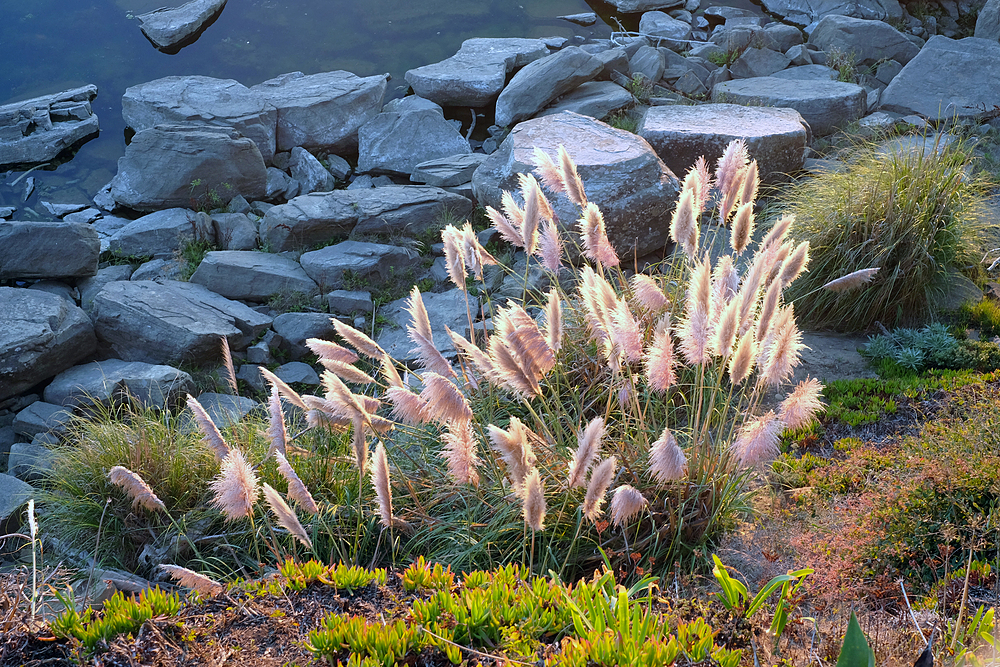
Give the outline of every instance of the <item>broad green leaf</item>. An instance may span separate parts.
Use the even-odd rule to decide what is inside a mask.
[[[836,667],[875,667],[874,655],[862,631],[853,610],[850,620]]]

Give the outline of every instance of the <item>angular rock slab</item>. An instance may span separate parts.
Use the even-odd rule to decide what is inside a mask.
[[[213,251],[207,253],[189,282],[202,285],[225,298],[258,302],[264,302],[279,292],[300,292],[311,294],[317,291],[317,286],[296,261],[279,255],[253,251]]]
[[[169,54],[177,53],[181,48],[194,42],[204,30],[214,22],[226,4],[226,0],[194,0],[175,8],[164,8],[136,16],[143,33],[157,49]]]
[[[473,187],[479,203],[499,209],[503,190],[518,191],[518,173],[533,173],[533,151],[537,146],[557,161],[559,146],[564,146],[575,161],[589,200],[597,204],[603,213],[609,238],[621,257],[631,256],[634,250],[641,256],[663,248],[669,241],[669,223],[679,192],[679,185],[676,177],[644,139],[628,132],[615,129],[597,120],[570,112],[533,119],[517,125],[500,146],[473,175]],[[574,229],[580,211],[562,195],[549,198],[562,224]]]
[[[609,81],[591,81],[582,84],[574,90],[559,99],[539,114],[539,116],[547,116],[565,111],[569,111],[601,120],[613,112],[626,107],[634,101],[631,94],[619,85]]]
[[[427,161],[417,164],[410,176],[412,182],[425,184],[435,187],[451,187],[470,182],[476,168],[487,158],[485,154],[458,154]]]
[[[453,124],[444,119],[439,110],[424,109],[415,111],[381,113],[361,127],[359,131],[359,172],[388,172],[410,175],[419,163],[460,154],[470,154],[472,150],[467,139],[463,137]]]
[[[986,4],[980,10],[977,19],[973,36],[979,38],[985,39],[995,42],[1000,41],[1000,0],[987,0]]]
[[[331,341],[336,339],[336,330],[329,315],[321,313],[285,313],[276,317],[272,324],[272,329],[283,340],[278,346],[280,350],[287,352],[292,360],[297,361],[311,352],[305,345],[305,341],[310,338],[315,338]]]
[[[127,403],[158,409],[172,408],[183,400],[186,394],[196,390],[191,376],[187,373],[170,366],[110,359],[76,366],[56,376],[43,392],[44,400],[49,403],[74,409],[91,407],[96,404],[106,406]]]
[[[311,278],[325,290],[340,289],[344,286],[343,273],[348,270],[358,277],[384,281],[419,263],[419,256],[414,252],[397,246],[375,243],[352,241],[345,241],[319,250],[305,253],[300,258],[301,266]]]
[[[571,46],[551,55],[528,64],[515,75],[499,95],[496,105],[496,125],[511,126],[517,122],[531,117],[544,108],[549,102],[597,76],[604,69],[602,61],[578,47]]]
[[[757,160],[761,181],[772,182],[787,180],[787,175],[802,169],[804,152],[811,139],[808,125],[797,111],[785,108],[747,107],[730,104],[707,104],[693,106],[677,105],[649,107],[636,133],[647,140],[668,167],[677,174],[685,174],[700,156],[704,156],[710,165],[715,164],[731,140],[740,139],[745,141],[751,158]]]
[[[1000,88],[1000,43],[975,37],[954,40],[941,36],[935,36],[930,38],[918,54],[893,78],[881,96],[881,109],[906,114],[918,114],[924,118],[937,120],[974,117],[1000,103],[996,93]]]
[[[185,243],[197,240],[214,240],[214,230],[211,219],[207,214],[183,208],[169,208],[143,216],[129,223],[117,231],[108,239],[107,248],[110,252],[126,257],[138,257],[149,256],[162,259],[173,257]]]
[[[337,152],[356,148],[358,129],[381,111],[389,75],[372,76],[363,78],[346,71],[339,70],[309,75],[297,72],[282,75],[251,87],[251,91],[258,93],[277,109],[277,151],[289,151],[297,145],[312,152]]]
[[[0,222],[0,280],[15,279],[83,278],[96,275],[100,250],[100,241],[96,230],[87,224],[67,222]]]
[[[61,92],[0,106],[0,170],[11,166],[46,162],[54,159],[63,151],[86,139],[96,136],[99,131],[98,117],[93,112],[91,104],[97,93],[97,87],[93,84]]]
[[[908,63],[921,50],[898,30],[880,20],[868,20],[846,16],[829,15],[820,20],[809,37],[809,43],[814,44],[824,51],[835,48],[845,53],[854,53],[859,65],[869,66],[879,61],[894,60],[902,64]]]
[[[417,95],[443,106],[483,107],[493,101],[503,88],[509,73],[549,54],[549,49],[541,40],[520,38],[475,38],[464,41],[458,52],[446,60],[407,71],[405,78]]]
[[[166,208],[190,206],[211,193],[224,204],[239,194],[248,200],[263,199],[266,191],[266,169],[260,151],[253,141],[226,127],[163,125],[137,132],[118,162],[118,171],[111,183],[111,195],[120,205],[139,211],[153,211]]]
[[[840,15],[872,20],[901,19],[903,14],[901,4],[896,0],[761,0],[768,13],[778,15],[785,18],[786,22],[804,26],[818,21],[828,15]]]
[[[0,360],[0,400],[14,396],[74,365],[94,352],[96,348],[94,329],[85,312],[62,297],[37,290],[6,287],[0,287]]]
[[[401,233],[419,235],[439,225],[443,211],[448,210],[461,220],[471,212],[472,204],[466,197],[449,193],[436,187],[401,185],[371,189],[343,190],[303,195],[268,210],[259,228],[261,243],[275,252],[305,248],[329,241],[334,237],[355,231],[360,234],[377,233]]]
[[[685,0],[610,0],[610,4],[614,6],[620,11],[626,13],[636,13],[645,12],[653,10],[665,10],[685,6]]]
[[[865,89],[857,85],[837,81],[791,80],[772,77],[756,77],[718,83],[713,87],[711,98],[713,102],[743,104],[758,106],[790,108],[799,112],[809,125],[814,136],[823,136],[832,133],[835,129],[863,116],[866,110],[867,96]]]
[[[442,293],[422,293],[421,298],[430,316],[434,345],[446,358],[455,359],[457,355],[452,342],[445,329],[447,327],[468,337],[468,322],[466,293],[456,288]],[[407,297],[386,305],[381,314],[391,322],[376,336],[376,342],[393,358],[407,365],[417,364],[417,355],[412,352],[414,345],[408,335],[407,327],[412,321],[407,309],[411,300]],[[469,306],[474,313],[479,309],[476,297],[470,297]]]
[[[200,124],[228,126],[255,142],[266,164],[270,164],[275,151],[276,139],[277,110],[259,93],[232,79],[219,79],[203,76],[169,76],[127,88],[122,98],[122,114],[127,125],[137,132],[166,124]]]
[[[0,473],[0,527],[4,526],[9,518],[35,495],[33,487],[25,482],[11,475]]]
[[[171,365],[182,363],[201,365],[216,363],[221,359],[220,338],[225,335],[234,351],[246,348],[254,337],[269,326],[271,319],[242,304],[225,298],[200,285],[171,281],[162,284],[149,281],[109,282],[93,300],[95,328],[102,345],[123,360]]]

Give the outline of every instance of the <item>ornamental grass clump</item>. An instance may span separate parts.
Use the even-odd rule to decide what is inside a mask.
[[[969,147],[957,140],[949,142],[939,135],[933,142],[917,140],[915,148],[907,144],[867,145],[854,150],[844,162],[844,170],[814,175],[793,185],[786,194],[786,212],[795,216],[790,238],[810,241],[810,271],[792,286],[787,297],[795,304],[797,316],[811,327],[863,332],[877,322],[889,327],[915,323],[927,319],[940,307],[955,307],[940,301],[950,282],[958,273],[972,274],[981,259],[986,189],[983,179],[973,175]],[[870,281],[863,290],[844,292],[866,280]],[[856,272],[851,279],[838,280]]]

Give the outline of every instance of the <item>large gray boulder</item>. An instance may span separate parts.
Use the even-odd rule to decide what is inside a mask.
[[[682,49],[687,46],[687,42],[691,37],[691,25],[687,22],[674,18],[662,11],[648,11],[641,16],[638,30],[656,44],[665,46],[672,49]]]
[[[532,173],[536,146],[557,160],[558,147],[564,146],[576,163],[589,199],[601,207],[610,240],[621,256],[631,256],[634,250],[641,256],[663,248],[669,241],[669,223],[679,192],[678,178],[664,164],[645,140],[631,133],[615,129],[597,120],[569,112],[528,120],[516,126],[500,146],[476,171],[473,178],[473,188],[479,204],[501,209],[502,190],[518,191],[518,173]],[[580,212],[565,196],[552,196],[550,200],[562,224],[574,229]]]
[[[720,102],[759,106],[791,108],[799,112],[809,125],[814,135],[823,136],[830,134],[836,129],[866,114],[867,92],[861,86],[837,81],[809,80],[792,80],[773,77],[756,77],[717,83],[712,89],[711,98],[712,102]]]
[[[439,227],[445,211],[450,211],[453,216],[462,219],[471,212],[472,204],[466,197],[450,193],[436,187],[400,185],[369,189],[343,190],[299,196],[282,205],[269,209],[261,223],[259,230],[262,245],[275,252],[306,248],[317,244],[329,242],[331,238],[355,232],[359,234],[402,234],[416,236]]]
[[[160,259],[170,258],[188,242],[199,240],[214,240],[214,232],[211,219],[207,214],[182,208],[170,208],[145,215],[127,224],[112,235],[108,241],[108,251],[123,257],[138,257],[149,256]]]
[[[602,120],[610,114],[633,103],[633,98],[632,94],[619,85],[609,81],[591,81],[582,84],[573,91],[561,97],[539,114],[539,116],[551,115],[565,111],[569,111]]]
[[[300,193],[305,194],[312,192],[323,192],[333,190],[337,181],[317,158],[308,151],[300,147],[296,147],[291,150],[288,167],[292,178],[300,184]]]
[[[200,285],[173,281],[159,283],[148,281],[109,282],[94,299],[94,314],[95,330],[104,349],[123,360],[172,365],[186,363],[201,365],[219,362],[220,356],[220,337],[225,336],[233,350],[244,350],[254,338],[269,326],[271,319],[238,302],[227,299]]]
[[[828,15],[840,15],[872,20],[902,19],[903,9],[898,0],[762,0],[764,7],[767,12],[784,18],[786,22],[804,26],[814,23]]]
[[[835,48],[846,53],[853,53],[859,65],[868,66],[880,61],[894,60],[905,65],[921,50],[903,34],[883,21],[862,19],[847,16],[829,15],[819,21],[809,38],[809,42],[825,52]]]
[[[214,292],[231,299],[259,302],[265,302],[274,295],[283,292],[300,292],[311,294],[317,292],[317,285],[295,260],[279,255],[253,251],[213,251],[207,253],[195,272],[190,278],[190,282],[203,285]]]
[[[32,486],[18,478],[11,475],[0,473],[0,527],[8,526],[8,520],[28,502],[34,496],[34,490]],[[8,527],[12,530],[16,530],[17,524]]]
[[[187,394],[196,391],[191,375],[171,366],[150,364],[136,361],[129,362],[115,359],[75,366],[57,375],[44,390],[44,400],[48,403],[71,408],[86,408],[96,405],[108,406],[124,403],[133,403],[146,407],[159,409],[170,408],[180,403]]]
[[[66,222],[0,222],[0,280],[19,279],[78,278],[93,276],[97,273],[100,244],[97,232],[89,224]]]
[[[610,4],[616,7],[620,12],[627,13],[636,13],[645,12],[653,10],[665,10],[685,6],[685,0],[610,0]]]
[[[260,94],[277,109],[277,151],[289,151],[298,145],[312,152],[337,152],[356,148],[358,128],[381,111],[389,75],[361,77],[346,71],[339,70],[308,75],[298,72],[288,73],[253,86],[251,90]]]
[[[1000,0],[988,0],[979,12],[977,19],[973,36],[995,42],[1000,42]]]
[[[226,127],[163,125],[137,132],[118,162],[118,172],[111,183],[111,195],[120,205],[139,211],[152,211],[173,207],[191,206],[206,198],[224,205],[238,194],[249,200],[262,199],[266,191],[266,169],[260,151],[253,141]]]
[[[751,47],[745,50],[735,62],[730,66],[730,72],[733,78],[747,78],[769,76],[788,67],[791,61],[789,57],[775,50]]]
[[[802,169],[805,150],[810,141],[809,127],[797,110],[785,108],[750,107],[728,104],[707,104],[693,106],[679,105],[659,106],[649,108],[639,126],[637,134],[647,140],[668,167],[677,174],[685,174],[700,156],[704,156],[710,165],[714,165],[732,139],[741,139],[746,142],[750,157],[757,160],[761,180],[773,182],[787,180],[787,175]]]
[[[419,256],[414,252],[400,246],[356,241],[346,241],[341,243],[303,254],[300,259],[301,266],[312,279],[326,291],[339,289],[344,286],[343,273],[347,271],[362,279],[381,281],[387,280],[394,275],[400,276],[405,270],[419,263]]]
[[[80,297],[80,304],[84,311],[90,314],[92,310],[94,298],[108,282],[129,280],[133,272],[131,265],[127,264],[113,264],[98,270],[96,275],[79,281],[77,285]]]
[[[277,111],[263,96],[232,79],[219,79],[203,76],[169,76],[127,88],[122,98],[122,114],[127,125],[135,131],[153,128],[157,125],[178,124],[221,125],[231,127],[255,142],[266,164],[270,164],[275,151]]]
[[[359,129],[359,151],[358,172],[388,172],[410,175],[419,163],[455,155],[472,153],[469,143],[452,123],[448,122],[438,110],[426,109],[413,111],[380,113]]]
[[[313,338],[333,341],[336,337],[336,330],[329,315],[322,313],[303,313],[285,313],[277,316],[272,323],[272,329],[280,337],[281,341],[278,346],[281,351],[286,352],[293,361],[297,361],[308,355],[310,351],[306,345],[306,340]]]
[[[1000,89],[1000,43],[975,37],[953,40],[939,35],[930,38],[918,54],[892,80],[880,97],[882,110],[918,115],[935,120],[974,117],[993,108],[998,102],[996,91]]]
[[[14,396],[74,365],[94,352],[96,348],[95,330],[85,312],[62,297],[36,290],[7,287],[0,287],[0,359],[0,400]]]
[[[97,95],[97,87],[92,84],[54,94],[37,97],[0,106],[0,169],[5,169],[12,166],[46,162],[54,159],[63,151],[86,139],[96,136],[99,131],[99,121],[90,104]]]
[[[226,4],[226,0],[193,0],[175,8],[163,8],[136,16],[143,33],[157,49],[167,53],[177,53],[180,49],[196,40],[200,35],[218,16]]]
[[[515,123],[531,117],[556,98],[574,89],[581,84],[594,78],[603,68],[602,61],[578,47],[571,46],[551,55],[528,64],[515,75],[499,95],[496,106],[496,125],[511,126]]]
[[[417,95],[443,106],[483,107],[493,101],[503,88],[509,73],[549,54],[549,49],[542,40],[518,38],[475,38],[464,41],[458,52],[446,60],[409,70],[404,77]]]

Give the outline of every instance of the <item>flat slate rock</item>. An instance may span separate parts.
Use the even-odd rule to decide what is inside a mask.
[[[0,280],[27,279],[86,278],[97,274],[100,242],[97,232],[88,224],[59,221],[61,222],[0,222]]]
[[[619,85],[609,81],[590,81],[582,84],[574,90],[558,99],[538,115],[547,116],[565,111],[569,111],[602,120],[613,112],[632,104],[634,100],[632,94]]]
[[[762,0],[764,8],[769,14],[783,17],[787,23],[804,26],[814,23],[828,15],[842,15],[871,20],[901,19],[903,15],[901,4],[896,0]]]
[[[828,15],[818,22],[809,37],[809,43],[824,51],[838,49],[843,53],[853,53],[858,65],[871,66],[878,62],[893,60],[906,65],[921,49],[899,31],[881,20],[868,20],[848,16]]]
[[[712,88],[711,101],[770,107],[783,107],[795,109],[808,122],[814,136],[824,136],[830,134],[838,128],[865,115],[867,102],[867,92],[861,86],[837,81],[791,80],[772,77],[756,77],[718,83]]]
[[[486,159],[486,154],[470,153],[468,154],[458,154],[426,161],[417,164],[410,176],[412,182],[438,187],[448,187],[470,182],[475,169]]]
[[[62,152],[87,139],[95,137],[99,131],[99,121],[92,108],[92,102],[99,92],[95,85],[91,84],[57,93],[33,98],[0,106],[0,169],[21,165],[42,163],[53,160]]]
[[[446,60],[409,70],[404,77],[417,95],[443,106],[483,107],[493,101],[504,87],[508,74],[535,60],[549,55],[550,51],[543,41],[536,39],[514,38],[474,38],[464,41],[458,52]]]
[[[5,522],[30,500],[34,494],[34,490],[32,486],[18,478],[11,475],[0,473],[0,526],[5,526]]]
[[[0,351],[0,401],[19,394],[83,360],[96,350],[94,329],[90,320],[84,311],[62,297],[37,290],[7,287],[0,287]]]
[[[186,243],[198,240],[214,241],[214,231],[211,219],[207,214],[184,208],[169,208],[148,214],[128,223],[116,231],[107,241],[107,250],[122,257],[139,257],[150,256],[154,258],[167,259],[172,258]]]
[[[419,256],[414,252],[398,246],[375,243],[352,241],[347,241],[303,254],[300,258],[301,266],[311,278],[325,290],[331,289],[335,290],[344,287],[343,273],[347,270],[359,277],[371,280],[384,281],[419,263]]]
[[[258,302],[265,302],[277,293],[299,292],[310,294],[317,292],[318,286],[306,273],[297,261],[280,255],[253,251],[212,251],[207,253],[190,280],[191,283],[203,285],[214,292],[230,299]]]
[[[892,79],[880,98],[882,110],[907,114],[917,114],[929,120],[941,120],[955,118],[970,118],[991,110],[999,103],[996,91],[1000,89],[1000,42],[973,37],[955,40],[938,35],[931,37],[917,55]]]
[[[184,46],[193,42],[218,16],[226,4],[226,0],[193,0],[179,7],[158,9],[148,13],[136,16],[143,33],[156,48],[167,53],[176,53]]]
[[[412,111],[380,113],[359,129],[359,152],[358,171],[374,173],[385,172],[410,175],[419,163],[459,154],[470,154],[472,150],[468,141],[453,124],[446,120],[439,111],[430,109]]]
[[[516,73],[497,98],[495,121],[498,126],[511,126],[520,121],[532,117],[556,98],[576,88],[581,84],[595,78],[603,69],[604,65],[602,61],[576,46],[570,46],[544,58],[533,61]]]
[[[130,403],[151,408],[162,409],[175,406],[188,394],[196,390],[192,378],[189,374],[171,366],[111,359],[76,366],[56,376],[43,392],[46,403],[73,408],[86,408],[97,404],[107,406],[115,404]]]
[[[244,350],[256,336],[268,328],[272,319],[238,302],[227,299],[200,285],[174,281],[159,283],[148,281],[109,282],[93,300],[95,329],[103,347],[117,357],[125,360],[170,365],[184,363],[199,365],[218,363],[221,359],[220,338],[226,336],[232,350]]]
[[[750,157],[757,160],[761,180],[773,182],[787,180],[788,175],[801,169],[805,150],[811,139],[808,126],[797,111],[788,108],[748,107],[730,104],[706,104],[691,106],[681,105],[650,107],[640,123],[637,134],[647,140],[660,157],[675,173],[684,174],[693,166],[698,157],[704,156],[710,165],[714,165],[731,141],[742,138],[746,143]]]

